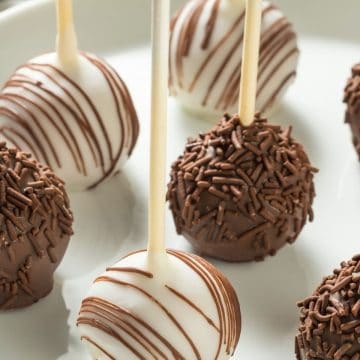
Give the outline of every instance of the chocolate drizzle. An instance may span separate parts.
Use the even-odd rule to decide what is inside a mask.
[[[352,132],[354,145],[360,158],[360,64],[356,64],[352,69],[352,77],[348,81],[345,90],[344,102],[347,104],[347,108],[345,121],[350,125]]]
[[[210,293],[216,307],[218,315],[217,319],[210,318],[201,308],[201,299],[190,299],[176,289],[165,284],[163,285],[168,291],[165,304],[157,295],[145,290],[151,288],[151,284],[138,285],[132,281],[124,281],[111,276],[104,275],[96,279],[94,283],[110,283],[118,286],[120,292],[126,288],[130,288],[144,297],[144,304],[148,301],[154,304],[168,319],[170,324],[176,328],[186,340],[192,349],[194,359],[208,360],[201,356],[201,350],[196,347],[195,342],[183,327],[181,318],[176,318],[172,311],[171,305],[172,298],[183,303],[185,314],[187,308],[195,310],[206,322],[210,326],[214,328],[219,337],[217,351],[213,358],[215,360],[220,358],[220,352],[226,344],[226,353],[232,355],[240,338],[241,320],[240,311],[237,297],[230,283],[218,270],[204,260],[194,255],[168,249],[168,255],[176,257],[199,276],[204,282]],[[83,301],[78,320],[78,325],[87,325],[107,334],[118,341],[139,359],[166,359],[185,360],[186,358],[182,353],[183,349],[179,349],[176,345],[171,343],[172,334],[167,333],[160,333],[154,325],[144,320],[141,315],[130,309],[124,308],[105,299],[90,296]],[[83,338],[112,358],[119,358],[120,354],[111,354],[107,348],[106,344],[98,344],[95,339],[88,336]],[[149,272],[141,269],[132,272],[134,276],[140,276],[147,282],[156,281],[156,276],[141,276]],[[108,270],[112,271],[125,268],[115,267]],[[131,343],[125,339],[132,339]]]
[[[137,268],[129,267],[110,267],[105,270],[107,271],[111,271],[128,273],[132,273],[141,275],[149,278],[153,278],[153,274],[147,271],[142,270]]]
[[[168,250],[168,253],[179,258],[197,273],[205,283],[209,290],[215,302],[218,313],[220,334],[217,352],[215,356],[215,360],[219,357],[222,344],[226,344],[226,353],[233,355],[235,349],[240,337],[241,327],[241,319],[240,308],[236,294],[229,281],[214,267],[209,263],[200,257],[194,255],[172,250]]]
[[[233,12],[240,11],[233,23],[228,23],[228,28],[221,29],[221,36],[214,36],[215,30],[219,23],[223,24],[229,10],[224,8],[230,4],[225,4],[225,0],[192,0],[173,18],[171,26],[172,31],[170,46],[171,53],[170,64],[170,88],[172,95],[176,96],[179,92],[198,93],[202,98],[199,102],[200,107],[212,107],[216,112],[226,111],[235,106],[238,100],[238,92],[241,73],[241,50],[243,42],[243,32],[245,12],[243,8],[234,6]],[[260,54],[260,61],[258,101],[258,108],[262,111],[271,106],[277,98],[293,80],[296,75],[296,64],[299,51],[296,44],[296,35],[289,21],[282,15],[273,20],[273,14],[280,11],[272,4],[265,2],[263,12],[263,21],[267,26],[262,35]],[[185,62],[191,63],[191,69],[187,70]],[[196,37],[201,36],[200,45],[196,43]],[[209,81],[205,87],[204,76]],[[218,20],[223,17],[222,21]],[[273,85],[269,86],[272,81]]]
[[[333,275],[325,277],[321,284],[310,297],[298,303],[298,305],[301,310],[301,323],[295,343],[296,355],[298,360],[324,359],[341,360],[360,360],[360,354],[360,255],[356,255],[349,261],[345,261],[341,263],[341,268],[334,270]]]
[[[102,60],[93,55],[81,53],[84,58],[92,64],[104,78],[109,87],[109,97],[112,96],[117,119],[103,119],[99,110],[99,106],[89,93],[57,67],[51,64],[30,62],[20,67],[5,85],[0,96],[0,116],[11,121],[3,121],[0,130],[1,135],[9,142],[18,148],[31,151],[38,160],[47,164],[54,169],[73,166],[75,171],[84,176],[89,176],[89,169],[96,168],[101,168],[102,175],[87,188],[93,188],[112,175],[118,170],[117,166],[122,156],[130,156],[137,140],[139,129],[139,125],[136,112],[129,93],[126,86],[115,70]],[[121,135],[119,145],[111,142],[107,123],[117,121],[118,130]],[[61,152],[62,146],[69,150],[71,158],[63,160]],[[42,76],[44,81],[36,81],[28,74],[32,72]],[[85,161],[87,152],[91,154],[92,163]],[[82,138],[78,138],[75,134],[80,131]],[[58,139],[54,139],[53,134],[58,135]],[[46,120],[39,122],[39,118]]]
[[[29,154],[12,149],[8,149],[4,143],[0,143],[0,310],[22,307],[30,305],[46,295],[51,291],[53,283],[53,273],[62,259],[68,244],[72,231],[73,216],[69,208],[69,201],[62,181],[56,177],[48,167],[44,167],[31,158]]]
[[[218,125],[206,133],[201,134],[195,139],[189,139],[183,154],[173,165],[167,196],[178,233],[184,235],[200,253],[230,261],[241,261],[262,260],[267,255],[272,255],[287,242],[293,244],[308,218],[313,219],[312,204],[315,195],[313,180],[313,175],[317,170],[311,166],[302,146],[291,137],[291,128],[283,130],[280,126],[272,125],[258,115],[252,125],[248,127],[241,126],[237,114],[231,118],[226,114]]]

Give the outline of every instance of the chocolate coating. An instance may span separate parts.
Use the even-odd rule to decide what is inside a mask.
[[[0,310],[4,310],[28,306],[45,296],[53,289],[53,273],[62,259],[68,244],[72,231],[73,216],[69,206],[69,201],[62,181],[47,167],[43,166],[31,158],[30,154],[7,148],[3,141],[0,145]]]
[[[95,188],[117,173],[133,152],[139,133],[139,124],[137,114],[130,94],[126,85],[114,69],[105,61],[92,54],[81,52],[77,58],[78,66],[65,68],[60,64],[56,53],[44,54],[20,66],[5,84],[0,93],[0,137],[16,148],[31,152],[35,159],[50,166],[72,189],[82,190]]]
[[[239,341],[241,329],[241,313],[237,296],[231,284],[219,270],[205,260],[192,254],[168,249],[166,254],[150,254],[145,251],[138,251],[126,256],[96,279],[82,303],[77,323],[81,338],[90,351],[93,359],[183,360],[226,360],[231,358]]]
[[[187,109],[214,119],[225,111],[237,112],[241,71],[241,63],[244,39],[245,1],[219,0],[190,0],[176,13],[171,22],[170,51],[170,75],[169,79],[170,93],[180,101]],[[297,36],[293,27],[286,16],[271,2],[264,0],[262,4],[262,26],[259,59],[258,86],[256,108],[262,111],[274,109],[296,77],[299,53]]]
[[[184,235],[200,253],[228,261],[242,261],[263,260],[265,256],[272,255],[287,242],[293,244],[308,219],[313,220],[312,203],[315,195],[313,180],[315,169],[311,166],[303,147],[291,137],[291,127],[285,130],[278,126],[272,125],[258,115],[253,124],[248,127],[241,125],[237,115],[232,117],[225,115],[218,125],[206,133],[200,135],[195,139],[189,139],[184,152],[172,166],[171,180],[168,186],[168,198],[178,233]]]
[[[333,274],[324,278],[321,284],[311,296],[298,304],[301,310],[301,324],[295,342],[296,355],[298,360],[316,360],[320,359],[347,360],[360,360],[360,293],[360,255],[356,255],[349,261],[342,262],[339,269],[334,270]]]
[[[360,64],[356,64],[352,69],[352,77],[348,81],[347,85],[345,89],[345,94],[344,101],[347,105],[345,121],[350,125],[353,137],[353,142],[356,150],[360,158]]]

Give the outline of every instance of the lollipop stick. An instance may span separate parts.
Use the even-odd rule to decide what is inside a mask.
[[[257,87],[258,67],[260,42],[262,9],[261,0],[246,0],[246,11],[244,37],[243,58],[242,63],[240,89],[239,108],[239,115],[241,123],[246,126],[250,125],[253,121],[255,112]]]
[[[150,188],[149,211],[149,233],[148,250],[154,252],[163,252],[165,249],[165,183],[167,123],[168,80],[169,34],[170,8],[170,0],[152,0],[152,93],[151,116],[151,137],[150,170]]]
[[[78,53],[77,46],[77,40],[74,26],[73,17],[72,0],[56,0],[57,10],[57,25],[58,29],[57,42],[57,52],[60,62],[64,65],[72,64],[76,61]]]

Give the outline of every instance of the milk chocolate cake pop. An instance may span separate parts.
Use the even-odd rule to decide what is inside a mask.
[[[245,1],[233,0],[190,0],[176,15],[172,21],[172,32],[170,46],[170,85],[171,93],[187,108],[198,113],[208,115],[215,119],[225,112],[233,113],[237,112],[237,103],[239,95],[239,84],[241,73],[241,63],[244,35]],[[256,109],[263,111],[272,109],[281,99],[290,85],[295,80],[299,54],[296,34],[290,22],[275,5],[267,1],[263,1],[260,58],[258,78],[257,104]]]
[[[3,141],[0,145],[0,311],[28,306],[49,294],[53,286],[53,274],[62,259],[68,244],[72,231],[73,216],[69,206],[69,201],[62,181],[46,166],[41,165],[28,154],[14,149],[9,149]]]
[[[352,69],[352,77],[348,81],[347,85],[345,89],[345,95],[344,100],[347,105],[346,116],[346,122],[350,125],[353,137],[353,142],[357,152],[360,157],[360,64],[356,64]]]
[[[200,257],[175,250],[165,250],[165,195],[165,166],[167,102],[167,71],[168,45],[169,0],[155,0],[153,4],[153,65],[150,182],[148,250],[135,252],[127,256],[96,279],[82,304],[77,323],[82,340],[88,347],[93,359],[118,359],[211,360],[227,360],[232,356],[239,339],[241,327],[240,309],[236,294],[228,280],[214,267]]]
[[[131,154],[137,139],[139,127],[135,109],[127,87],[117,73],[108,63],[94,55],[83,52],[78,52],[72,18],[70,0],[58,0],[59,31],[57,52],[40,56],[19,67],[6,83],[0,95],[0,136],[13,146],[30,152],[40,161],[49,165],[72,188],[81,190],[94,187],[117,172]]]
[[[168,190],[168,197],[178,233],[184,235],[200,253],[230,261],[242,261],[261,260],[267,255],[274,255],[284,244],[294,242],[308,219],[312,220],[313,214],[311,206],[314,198],[313,169],[303,148],[291,135],[291,128],[286,129],[270,124],[258,115],[250,126],[242,126],[237,115],[232,117],[225,115],[221,122],[211,130],[188,141],[183,154],[172,166],[171,179]]]
[[[295,341],[296,354],[297,360],[316,360],[320,359],[333,360],[360,360],[360,294],[360,255],[356,255],[349,261],[342,262],[339,269],[334,270],[333,275],[325,277],[320,285],[310,297],[298,303],[298,305],[301,310],[301,323],[298,334]]]
[[[313,175],[315,170],[311,165],[302,145],[295,141],[291,135],[291,128],[286,129],[271,124],[258,114],[254,115],[257,81],[257,67],[259,54],[261,11],[261,3],[257,0],[248,3],[249,10],[246,14],[244,48],[242,71],[243,75],[240,86],[240,98],[239,115],[230,116],[226,115],[214,128],[188,141],[182,156],[173,164],[167,197],[172,211],[178,234],[184,235],[200,253],[228,261],[240,261],[263,260],[266,255],[274,255],[284,244],[294,242],[308,219],[312,220],[313,216],[311,205],[314,197]]]

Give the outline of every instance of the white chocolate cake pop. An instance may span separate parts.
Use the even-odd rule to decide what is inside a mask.
[[[153,0],[152,101],[150,163],[149,234],[147,251],[139,251],[128,255],[96,279],[82,304],[77,323],[81,337],[89,349],[93,359],[100,360],[110,359],[143,360],[157,359],[170,360],[226,360],[232,356],[240,336],[241,324],[240,308],[236,294],[230,283],[217,269],[200,257],[174,250],[165,250],[165,168],[168,79],[167,64],[168,60],[169,20],[170,0]]]
[[[59,32],[57,52],[40,56],[19,67],[6,83],[0,95],[0,134],[10,146],[14,146],[22,150],[30,151],[38,160],[49,165],[66,182],[69,187],[81,190],[94,187],[117,172],[131,154],[137,139],[139,127],[137,116],[130,94],[125,84],[114,69],[102,59],[90,54],[77,51],[75,34],[72,27],[71,2],[67,0],[60,1],[59,10]]]
[[[88,347],[93,359],[148,359],[225,360],[231,357],[239,340],[241,325],[240,309],[236,295],[230,283],[218,270],[203,259],[197,256],[169,249],[167,254],[153,257],[144,251],[135,253],[123,259],[96,279],[82,305],[77,323],[81,337]]]
[[[200,114],[217,118],[225,112],[232,114],[236,112],[239,95],[239,84],[241,73],[241,61],[243,48],[245,8],[244,1],[240,0],[190,0],[173,18],[171,26],[172,31],[170,43],[170,88],[172,95],[178,99],[187,109]],[[256,109],[260,111],[270,111],[281,99],[289,86],[295,79],[299,53],[297,42],[297,37],[292,26],[288,20],[276,6],[267,1],[263,1],[263,9]]]

